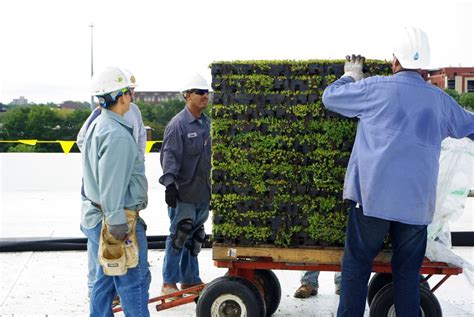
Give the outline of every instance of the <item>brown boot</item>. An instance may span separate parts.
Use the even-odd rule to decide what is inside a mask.
[[[161,289],[161,295],[166,295],[174,293],[179,291],[179,290],[176,285],[177,284],[163,284],[162,288]],[[166,302],[178,299],[179,298],[184,297],[181,295],[177,295],[179,296],[170,297],[166,300],[164,301]]]
[[[306,284],[302,284],[296,291],[294,294],[294,297],[297,298],[310,298],[308,297],[313,296],[317,295],[318,291],[318,289],[316,288],[314,288],[310,285]]]

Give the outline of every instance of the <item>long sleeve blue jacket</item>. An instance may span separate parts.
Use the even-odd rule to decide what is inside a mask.
[[[195,118],[189,110],[187,105],[183,110],[173,117],[165,129],[160,158],[161,165],[163,169],[163,174],[158,181],[165,186],[175,183],[179,192],[179,200],[186,203],[198,203],[209,202],[210,198],[210,172],[211,164],[210,119],[203,113],[200,119]]]
[[[124,209],[139,210],[146,208],[148,200],[147,194],[148,186],[145,171],[143,156],[139,153],[137,145],[132,135],[132,126],[121,116],[104,108],[101,114],[90,126],[86,134],[82,154],[84,188],[86,196],[94,203],[101,206],[101,210],[96,208],[88,208],[83,212],[81,224],[86,228],[93,228],[105,217],[106,222],[112,225],[123,224],[127,222]]]
[[[361,204],[365,215],[409,224],[424,225],[431,223],[435,209],[436,191],[441,143],[446,137],[461,138],[474,133],[474,114],[463,109],[448,95],[436,87],[426,82],[416,71],[403,71],[391,76],[375,76],[356,82],[350,77],[342,77],[324,90],[323,103],[330,110],[347,117],[355,117],[359,118],[355,142],[347,169],[345,180],[343,197]]]

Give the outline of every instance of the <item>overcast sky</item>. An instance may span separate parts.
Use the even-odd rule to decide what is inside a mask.
[[[390,59],[392,51],[391,38],[394,29],[402,25],[420,26],[427,32],[431,46],[431,68],[447,66],[474,66],[473,47],[474,28],[473,23],[474,8],[471,0],[406,0],[384,1],[360,0],[356,1],[250,0],[196,0],[192,1],[156,0],[105,1],[101,0],[8,0],[1,3],[0,30],[1,39],[0,58],[0,102],[7,103],[23,95],[31,102],[61,102],[65,100],[89,101],[90,65],[90,24],[94,23],[94,69],[98,71],[105,66],[123,66],[135,74],[139,86],[136,90],[179,90],[185,78],[194,72],[200,72],[210,80],[209,64],[218,60],[275,59],[340,59],[349,53],[362,53],[368,58]]]

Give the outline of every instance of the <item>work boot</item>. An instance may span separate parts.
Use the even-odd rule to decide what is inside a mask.
[[[161,293],[162,297],[164,295],[173,294],[171,293],[179,292],[179,290],[176,285],[177,284],[163,284],[163,285],[161,289]],[[171,297],[167,298],[166,301],[170,301],[175,300],[184,296],[180,295],[179,296]]]
[[[204,284],[202,283],[197,283],[193,284],[181,284],[181,290],[183,290],[194,287],[200,285]],[[192,291],[186,294],[192,294],[199,295],[202,290],[198,291]]]
[[[317,295],[318,291],[318,289],[311,286],[312,285],[306,284],[302,284],[296,291],[294,294],[294,297],[297,298],[310,298],[308,297],[313,296]]]

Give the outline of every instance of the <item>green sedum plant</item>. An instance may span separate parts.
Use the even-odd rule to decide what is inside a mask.
[[[342,200],[343,182],[355,136],[357,121],[340,116],[325,109],[321,101],[323,90],[343,74],[343,60],[311,60],[307,61],[246,61],[216,62],[211,65],[213,93],[212,122],[212,190],[213,228],[214,242],[242,245],[274,245],[280,247],[343,246],[349,204]],[[387,75],[392,71],[388,62],[368,60],[365,67],[369,75]]]

